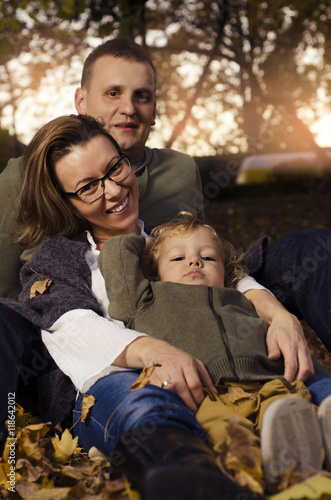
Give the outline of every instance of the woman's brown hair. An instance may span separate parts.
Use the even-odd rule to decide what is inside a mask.
[[[122,154],[118,144],[99,121],[91,117],[79,115],[69,115],[54,119],[41,128],[28,145],[23,155],[23,175],[19,198],[19,206],[17,219],[18,227],[14,239],[22,248],[32,248],[38,245],[46,238],[57,235],[71,237],[88,228],[87,221],[73,213],[69,202],[64,199],[61,193],[61,189],[55,173],[55,164],[72,151],[73,147],[84,145],[96,136],[103,135],[109,139],[118,151]]]

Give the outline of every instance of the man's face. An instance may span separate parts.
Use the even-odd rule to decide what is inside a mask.
[[[84,115],[90,115],[96,118],[102,118],[108,131],[114,136],[121,148],[129,157],[132,162],[137,161],[141,156],[151,128],[155,121],[156,104],[155,97],[155,81],[153,71],[148,63],[135,62],[109,56],[103,56],[94,63],[91,83],[89,89],[77,88],[75,96],[75,104],[77,112]]]

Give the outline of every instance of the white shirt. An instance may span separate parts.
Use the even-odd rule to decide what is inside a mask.
[[[87,232],[88,240],[91,245],[85,256],[86,261],[90,268],[92,280],[92,292],[96,298],[103,312],[104,318],[91,310],[81,309],[75,309],[64,314],[55,322],[49,330],[42,330],[42,339],[54,360],[62,371],[70,378],[77,389],[82,392],[86,392],[97,380],[115,371],[125,370],[127,369],[111,365],[114,361],[132,341],[146,334],[125,328],[123,322],[110,318],[108,314],[108,307],[109,303],[106,291],[105,282],[98,267],[98,258],[99,252],[91,234]],[[250,276],[246,276],[237,283],[236,288],[243,293],[251,289],[266,289]],[[144,236],[148,236],[144,231],[142,222],[138,221],[140,231]]]

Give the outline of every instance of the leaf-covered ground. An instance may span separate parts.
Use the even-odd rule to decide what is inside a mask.
[[[50,431],[46,424],[34,421],[27,424],[28,416],[18,412],[16,416],[15,477],[15,492],[8,490],[11,468],[10,470],[11,446],[5,446],[0,464],[0,498],[31,500],[67,500],[82,499],[86,500],[127,499],[136,500],[140,497],[122,480],[111,481],[109,475],[109,461],[97,454],[89,458],[78,448],[76,442],[69,433],[62,430]],[[205,209],[208,222],[214,225],[218,231],[238,248],[246,249],[263,234],[269,235],[271,243],[291,231],[311,227],[323,227],[331,230],[331,197],[328,189],[293,191],[286,194],[277,188],[259,187],[240,192],[227,193],[221,198],[208,202]],[[324,348],[310,329],[305,326],[305,330],[311,349],[315,356],[331,368],[331,355]]]

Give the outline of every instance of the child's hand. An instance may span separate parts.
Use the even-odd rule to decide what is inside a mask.
[[[146,242],[145,247],[145,253],[148,253],[151,247],[155,240],[156,239],[150,236],[149,236],[145,238]]]

